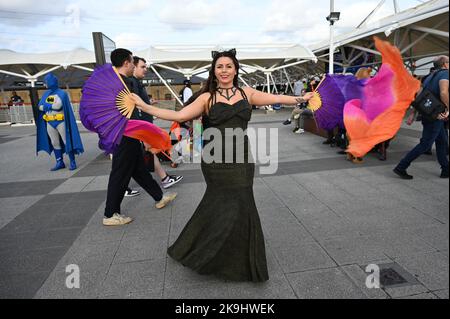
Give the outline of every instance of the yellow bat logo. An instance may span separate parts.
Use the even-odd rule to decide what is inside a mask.
[[[53,96],[48,96],[46,100],[47,103],[52,104],[55,102],[55,97]]]

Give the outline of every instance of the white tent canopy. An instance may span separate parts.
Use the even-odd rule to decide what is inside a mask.
[[[29,81],[33,87],[39,77],[58,69],[72,67],[92,72],[95,62],[95,53],[84,49],[75,49],[71,51],[36,54],[19,53],[8,50],[0,50],[0,73],[20,77]],[[237,57],[245,74],[257,71],[263,72],[266,76],[268,91],[270,91],[270,81],[273,81],[272,72],[309,61],[318,61],[310,49],[297,44],[286,44],[282,45],[248,45],[226,46],[237,50]],[[188,79],[195,75],[203,73],[209,68],[212,60],[211,52],[224,50],[218,46],[153,46],[146,50],[138,51],[133,53],[146,59],[150,68],[158,75],[162,81],[171,91],[176,99],[178,97],[168,84],[160,75],[154,66],[182,73]],[[241,75],[240,80],[246,83]]]
[[[270,81],[274,79],[271,74],[275,71],[283,69],[290,66],[300,64],[309,61],[317,61],[316,57],[310,49],[297,44],[285,44],[283,45],[227,45],[227,49],[235,48],[237,52],[237,57],[244,72],[249,73],[257,71],[263,72],[266,76],[268,92],[270,90]],[[210,66],[212,59],[212,51],[221,51],[225,49],[220,46],[181,46],[174,45],[170,46],[154,46],[142,51],[136,52],[136,54],[146,59],[149,65],[158,76],[158,73],[153,66],[156,66],[181,73],[188,79],[194,75],[204,73]],[[245,84],[246,82],[242,76],[240,78]],[[168,86],[162,77],[159,78]]]
[[[210,65],[212,59],[211,52],[224,50],[222,47],[212,46],[155,46],[145,50],[136,52],[136,54],[146,59],[148,63],[173,69],[186,75],[190,75],[199,71],[203,72],[205,67]],[[303,46],[294,44],[289,44],[285,45],[262,45],[232,46],[228,45],[227,48],[235,48],[237,51],[237,57],[241,64],[254,69],[272,71],[284,67],[285,61],[290,60],[304,61],[309,60],[317,60],[311,50]]]
[[[415,7],[405,10],[371,23],[368,23],[370,16],[351,32],[333,37],[334,48],[338,48],[342,54],[343,62],[334,64],[340,65],[345,69],[351,66],[354,61],[365,52],[371,54],[380,55],[374,48],[372,38],[375,35],[388,40],[396,45],[400,50],[405,59],[410,60],[410,68],[415,61],[421,58],[443,54],[448,54],[449,38],[448,20],[449,6],[448,0],[431,0]],[[322,62],[329,62],[324,58],[329,55],[329,41],[324,41],[311,46],[312,50],[319,58]],[[383,0],[377,8],[386,1]]]

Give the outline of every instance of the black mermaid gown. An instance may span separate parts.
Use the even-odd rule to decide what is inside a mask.
[[[202,160],[201,167],[207,186],[205,193],[199,205],[175,242],[168,250],[168,254],[174,259],[186,266],[201,274],[212,274],[223,279],[233,281],[247,281],[260,282],[268,280],[268,276],[264,238],[253,194],[253,183],[255,167],[254,162],[248,159],[249,149],[248,139],[246,135],[243,140],[235,139],[232,146],[235,154],[237,148],[244,149],[244,162],[236,160],[236,155],[230,163],[219,163],[213,162],[209,164]],[[245,130],[251,117],[252,107],[245,98],[232,105],[220,102],[214,104],[210,109],[208,116],[203,116],[203,123],[204,129],[212,127],[217,128],[222,134],[223,142],[222,155],[225,159],[225,128],[241,128]]]

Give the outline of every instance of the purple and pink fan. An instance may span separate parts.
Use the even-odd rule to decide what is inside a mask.
[[[111,64],[107,64],[97,68],[86,82],[82,90],[82,97],[80,103],[80,118],[83,125],[89,130],[97,133],[99,137],[99,148],[103,150],[107,153],[113,153],[119,145],[123,135],[138,139],[150,145],[154,153],[170,151],[171,147],[170,137],[167,132],[149,122],[138,120],[129,120],[135,107],[134,101],[128,88],[125,84],[121,76]]]
[[[361,98],[362,93],[363,83],[355,78],[353,75],[331,75],[327,74],[323,80],[319,84],[314,92],[314,97],[309,101],[308,108],[314,112],[314,116],[318,126],[323,129],[328,130],[332,130],[336,127],[344,128],[344,120],[343,112],[345,103],[349,100]]]

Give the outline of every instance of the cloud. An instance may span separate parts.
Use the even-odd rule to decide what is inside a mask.
[[[142,13],[144,13],[148,10],[149,10],[152,5],[152,1],[150,0],[132,0],[130,1],[124,2],[120,2],[114,5],[113,8],[113,12],[117,14],[134,15]]]
[[[139,50],[147,48],[151,45],[151,43],[148,39],[148,38],[140,34],[134,33],[120,33],[112,38],[112,40],[116,43],[116,47],[118,48],[120,47],[129,49],[133,51],[134,50]]]
[[[241,32],[237,31],[225,31],[223,32],[219,32],[212,38],[219,39],[220,39],[220,44],[233,44],[244,43],[248,40],[248,35],[242,34]]]
[[[193,0],[187,3],[185,0],[168,0],[165,5],[158,14],[159,21],[168,24],[174,29],[180,31],[200,29],[213,25],[217,26],[226,25],[230,22],[230,16],[233,17],[234,13],[239,11],[241,6],[237,0],[228,0],[225,7],[223,1],[211,0]]]
[[[350,4],[344,9],[342,9],[341,16],[341,20],[338,22],[340,27],[345,28],[352,29],[358,26],[370,13],[376,6],[378,1],[366,1],[364,2],[359,2]],[[367,22],[373,22],[388,16],[394,14],[393,9],[386,5],[383,5]]]
[[[70,14],[65,11],[68,5],[61,1],[54,0],[42,1],[36,7],[36,2],[31,0],[19,0],[15,1],[0,1],[0,24],[10,26],[29,27],[48,23],[50,21],[57,19],[61,19],[61,20],[70,16]]]
[[[4,36],[0,34],[0,43],[7,43],[7,49],[17,52],[30,53],[44,53],[60,51],[66,50],[70,50],[72,47],[66,47],[57,42],[51,43],[53,42],[47,42],[33,41],[21,36],[17,37],[17,36],[13,38],[8,35]]]
[[[8,43],[8,50],[16,51],[20,51],[21,48],[26,44],[23,38],[21,37],[15,37],[14,39],[8,36],[5,36],[0,34],[0,43]]]
[[[262,0],[224,0],[168,0],[164,1],[144,0],[132,0],[125,2],[98,0],[49,0],[41,1],[38,6],[33,0],[0,0],[0,24],[2,29],[0,34],[10,40],[2,41],[3,48],[23,49],[18,51],[49,50],[51,42],[57,44],[59,50],[80,46],[92,49],[92,31],[101,31],[121,45],[134,50],[145,48],[152,44],[207,44],[272,43],[292,43],[311,44],[329,38],[329,27],[325,18],[329,13],[329,0]],[[355,0],[335,0],[336,11],[341,11],[341,19],[336,25],[336,34],[350,31],[366,17],[378,4],[379,0],[364,0],[360,3]],[[391,14],[386,4],[373,20],[380,16]],[[79,8],[80,19],[77,23],[76,11],[70,9]],[[22,43],[11,41],[22,37]]]
[[[262,30],[272,41],[282,41],[302,43],[308,45],[322,41],[329,38],[329,23],[325,20],[329,13],[330,9],[328,0],[316,0],[313,7],[310,0],[287,1],[281,0],[271,0],[265,15],[265,22],[263,23]],[[356,2],[349,0],[344,0],[335,3],[335,11],[341,12],[340,20],[335,25],[335,34],[339,34],[348,32],[356,27],[378,4],[378,0],[368,0],[360,2]],[[370,21],[374,21],[393,13],[392,9],[384,5]]]
[[[314,32],[305,32],[305,30],[302,30],[298,31],[294,34],[295,38],[300,39],[301,39],[301,44],[309,46],[310,45],[329,39],[330,30],[328,24],[318,24],[314,26]]]
[[[32,9],[36,7],[36,2],[32,0],[17,0],[13,1],[0,1],[0,10],[17,11],[24,11],[28,12],[33,11],[37,11]],[[56,7],[65,6],[65,4],[60,1],[56,0],[47,0],[49,1],[44,1],[40,3],[39,8],[39,12],[46,12],[46,11]]]

